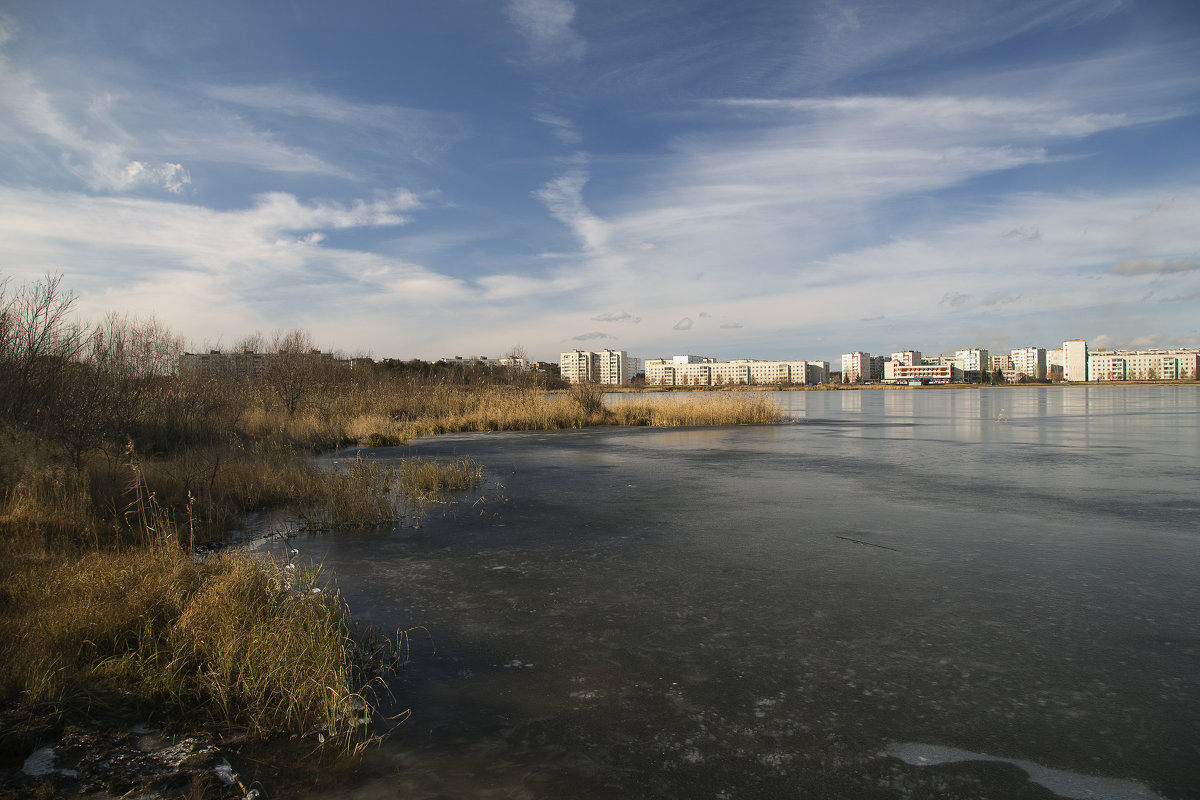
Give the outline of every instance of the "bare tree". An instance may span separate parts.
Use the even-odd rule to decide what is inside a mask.
[[[8,280],[0,281],[0,370],[7,378],[0,382],[0,411],[9,423],[27,426],[40,424],[43,405],[58,397],[64,365],[77,359],[87,343],[87,330],[70,322],[69,317],[75,297],[61,288],[61,276],[48,275],[43,281],[23,285],[9,295]]]
[[[294,414],[309,397],[321,397],[328,386],[335,378],[338,370],[333,354],[323,353],[315,346],[310,334],[305,330],[295,329],[285,332],[277,332],[267,347],[267,357],[262,376],[290,417]]]

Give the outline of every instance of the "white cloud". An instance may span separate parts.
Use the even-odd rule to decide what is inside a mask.
[[[542,200],[555,218],[569,227],[587,250],[594,253],[602,250],[608,242],[609,233],[607,224],[589,210],[583,199],[582,190],[588,179],[588,173],[582,169],[577,168],[545,184],[534,194]]]
[[[1130,259],[1124,260],[1114,266],[1110,271],[1115,274],[1129,276],[1146,275],[1166,275],[1195,272],[1200,271],[1200,260],[1189,258],[1178,258],[1169,260],[1165,258],[1149,258],[1145,259]]]
[[[1035,227],[1022,227],[1015,228],[1004,234],[1002,238],[1011,239],[1019,239],[1025,241],[1033,241],[1039,239],[1041,235],[1040,231]]]
[[[69,63],[55,63],[54,69],[35,69],[14,64],[0,52],[0,71],[6,76],[0,83],[0,144],[6,148],[6,157],[40,177],[53,172],[72,177],[95,192],[119,192],[156,187],[177,194],[193,180],[188,162],[239,164],[267,171],[345,176],[349,173],[304,150],[280,143],[274,134],[256,129],[237,113],[197,101],[188,93],[145,88],[114,91],[102,78],[78,71]]]
[[[608,312],[591,317],[591,321],[602,322],[612,322],[616,323],[625,322],[636,324],[641,322],[641,318],[624,311],[618,312]]]
[[[506,9],[509,20],[528,42],[528,61],[539,66],[547,66],[581,60],[586,52],[586,42],[571,27],[576,12],[574,4],[565,0],[510,0]]]
[[[408,310],[428,314],[468,291],[461,282],[411,263],[366,252],[323,246],[322,230],[397,226],[406,220],[402,212],[418,207],[413,195],[403,190],[350,204],[304,203],[285,193],[262,194],[251,208],[222,212],[180,203],[123,197],[92,198],[76,193],[53,193],[0,187],[0,258],[6,264],[20,264],[18,279],[27,280],[49,272],[65,272],[67,284],[79,293],[81,309],[94,317],[112,309],[161,314],[193,336],[258,327],[291,327],[302,309],[320,309],[323,316],[390,304],[388,315]]]
[[[951,139],[969,133],[975,142],[1035,138],[1078,138],[1144,121],[1124,113],[1076,112],[1060,101],[979,96],[967,97],[930,95],[913,97],[895,96],[848,96],[829,98],[764,99],[736,98],[721,101],[730,107],[777,110],[818,115],[833,115],[844,120],[865,125],[867,135],[881,127],[893,131],[922,131],[938,139]]]
[[[582,142],[582,136],[578,129],[571,120],[563,116],[547,112],[543,112],[535,115],[535,120],[549,127],[552,134],[564,144],[575,146]]]
[[[957,292],[945,293],[937,305],[943,305],[953,307],[958,307],[963,305],[970,300],[970,296]]]
[[[1129,341],[1129,347],[1134,349],[1145,348],[1151,348],[1159,346],[1163,343],[1165,337],[1161,334],[1156,333],[1140,336]]]
[[[203,89],[205,96],[221,102],[251,109],[257,112],[324,122],[335,126],[338,133],[334,135],[343,147],[348,144],[365,149],[379,150],[390,158],[406,155],[421,161],[431,161],[462,139],[466,132],[465,122],[456,114],[385,104],[355,103],[336,96],[287,84],[253,84],[249,85],[211,85]]]

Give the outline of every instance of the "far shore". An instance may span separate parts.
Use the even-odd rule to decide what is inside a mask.
[[[1199,386],[1200,381],[1192,380],[1177,381],[1107,381],[1085,382],[1045,382],[984,384],[978,383],[926,384],[921,385],[873,383],[869,384],[826,384],[804,385],[778,384],[756,385],[678,386],[602,386],[605,393],[644,393],[770,391],[835,391],[920,390],[925,389],[948,390],[977,390],[997,388],[1045,388],[1050,387],[1073,388],[1102,386],[1107,387],[1150,386]]]

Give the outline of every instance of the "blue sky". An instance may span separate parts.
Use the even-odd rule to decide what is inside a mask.
[[[1200,346],[1200,7],[1195,1],[828,2],[635,0],[438,0],[434,2],[208,2],[0,2],[0,274],[18,283],[61,272],[88,320],[112,311],[157,316],[196,347],[228,345],[251,333],[304,327],[322,347],[382,357],[497,356],[520,343],[533,358],[556,360],[562,349],[616,347],[642,358],[682,353],[730,357],[837,359],[842,352],[1052,346],[1082,335],[1095,346]]]

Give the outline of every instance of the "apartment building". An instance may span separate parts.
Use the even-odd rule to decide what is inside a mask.
[[[895,365],[913,366],[920,365],[924,362],[920,351],[910,350],[891,354],[891,360]]]
[[[179,371],[181,375],[208,378],[261,378],[268,369],[279,369],[282,364],[291,369],[299,367],[306,368],[343,362],[336,361],[332,353],[323,353],[318,350],[298,353],[222,352],[218,350],[212,350],[207,353],[183,353],[179,359]]]
[[[871,373],[872,359],[869,353],[861,352],[856,352],[841,355],[841,383],[861,383],[870,380]]]
[[[754,385],[827,383],[829,379],[829,363],[822,361],[771,361],[748,359],[721,361],[706,357],[678,355],[671,358],[646,359],[644,363],[646,384],[654,386],[693,386]]]
[[[1087,355],[1087,375],[1089,380],[1097,381],[1146,380],[1194,380],[1200,372],[1200,350],[1187,348],[1174,349],[1120,350],[1098,350]]]
[[[871,357],[871,362],[870,379],[873,381],[883,381],[885,372],[885,365],[891,361],[890,356],[879,355]]]
[[[606,349],[599,351],[576,350],[560,353],[560,373],[563,379],[572,383],[591,382],[607,385],[621,385],[628,384],[634,376],[630,371],[631,362],[626,351]]]
[[[1032,346],[1011,350],[1011,357],[1017,380],[1023,377],[1038,380],[1045,379],[1047,371],[1046,349]]]
[[[900,364],[894,361],[888,363],[885,375],[885,382],[898,383],[943,384],[955,382],[963,382],[965,373],[950,359],[945,363]]]
[[[1014,380],[1016,376],[1016,372],[1013,361],[1012,356],[1003,354],[999,355],[990,355],[988,361],[988,372],[994,375],[998,373],[1006,380]]]
[[[965,381],[982,381],[982,374],[988,369],[989,350],[979,348],[970,348],[956,351],[954,358],[959,368],[963,371]]]
[[[1082,339],[1075,339],[1063,343],[1063,354],[1064,380],[1070,382],[1084,382],[1089,379],[1088,366],[1088,350],[1086,341]]]

